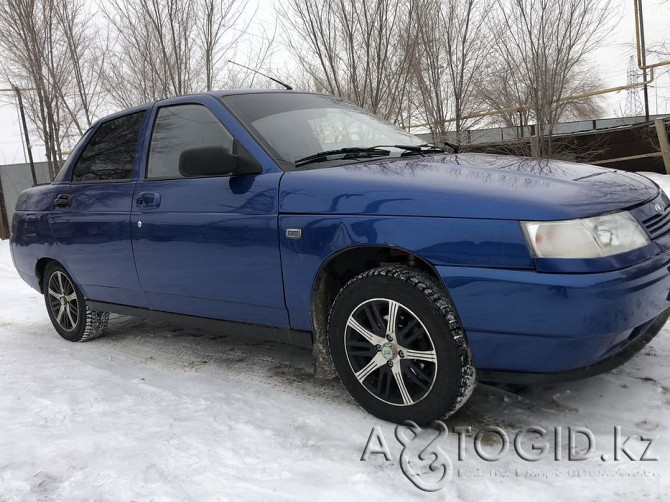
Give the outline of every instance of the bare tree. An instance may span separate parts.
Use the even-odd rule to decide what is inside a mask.
[[[494,110],[502,110],[495,116],[494,123],[499,123],[506,127],[517,127],[517,137],[524,137],[524,129],[530,122],[530,108],[525,105],[531,101],[530,89],[518,78],[512,66],[501,60],[496,60],[491,64],[488,77],[478,89],[479,96],[487,109]]]
[[[558,2],[551,0],[497,0],[496,18],[500,31],[495,40],[496,51],[504,72],[518,83],[504,88],[503,99],[529,98],[528,105],[530,115],[535,122],[535,133],[532,143],[534,156],[552,156],[554,148],[552,144],[553,128],[558,121],[570,114],[579,114],[586,110],[592,111],[593,103],[585,106],[580,102],[565,102],[563,97],[597,88],[598,82],[589,71],[587,58],[606,35],[612,16],[611,0],[565,0]],[[514,104],[522,108],[526,103],[518,102]],[[498,107],[505,108],[506,104],[503,100]],[[491,93],[489,88],[490,99],[495,99]]]
[[[371,0],[364,2],[353,0],[335,0],[328,2],[317,0],[288,0],[279,10],[287,35],[287,44],[301,66],[314,81],[314,88],[342,97],[387,119],[396,120],[403,114],[411,77],[410,66],[415,39],[412,28],[414,16],[413,3],[401,0]]]
[[[424,119],[427,123],[434,141],[438,142],[446,140],[447,127],[451,111],[451,94],[448,79],[447,49],[443,41],[444,36],[443,29],[442,5],[440,0],[418,0],[417,26],[418,44],[412,67],[417,90],[421,100],[420,105]]]
[[[109,42],[103,31],[101,35],[93,19],[93,13],[87,10],[84,0],[53,0],[53,12],[61,38],[67,64],[67,72],[70,77],[67,87],[59,89],[60,97],[80,135],[91,125],[106,97],[102,88],[102,74],[101,70],[104,66],[109,48]]]
[[[488,77],[486,69],[491,51],[491,31],[488,26],[488,20],[492,4],[490,0],[416,0],[418,22],[417,26],[419,41],[415,60],[414,71],[427,120],[431,125],[434,136],[445,137],[448,120],[453,124],[458,137],[469,122],[465,117],[479,106],[480,96],[477,91],[483,80]]]
[[[58,60],[56,53],[55,21],[51,15],[51,4],[40,0],[16,0],[0,3],[0,44],[5,56],[2,66],[2,71],[6,80],[33,91],[25,94],[28,114],[36,125],[40,136],[44,143],[51,178],[55,175],[56,163],[59,159],[60,141],[58,118],[59,114],[55,86],[63,84],[47,70],[47,64],[55,64]]]
[[[486,69],[491,51],[491,46],[489,41],[490,31],[487,27],[491,5],[490,0],[448,0],[447,4],[446,37],[449,71],[454,103],[453,108],[456,133],[460,134],[465,122],[464,117],[476,108],[476,89],[486,77]]]
[[[222,75],[227,67],[226,60],[234,54],[237,47],[248,31],[250,21],[245,21],[246,3],[241,0],[112,0],[104,10],[115,37],[115,48],[105,74],[109,94],[117,104],[127,107],[154,100],[212,89],[225,81]],[[270,55],[273,38],[262,39],[260,46],[256,45],[245,57],[257,61]],[[252,12],[248,19],[255,17]]]
[[[91,13],[86,10],[83,0],[14,0],[0,4],[0,46],[5,54],[0,69],[5,79],[27,89],[24,93],[27,114],[44,144],[50,175],[53,178],[63,157],[63,150],[69,136],[80,135],[90,125],[99,106],[104,98],[100,92],[99,66],[104,60],[104,48],[98,41],[100,37],[96,36]]]
[[[115,101],[122,106],[128,107],[144,102],[176,95],[184,94],[194,91],[190,73],[194,63],[191,58],[196,35],[195,12],[195,3],[191,0],[180,1],[176,0],[112,0],[104,11],[116,36],[116,50],[113,54],[105,75],[107,90]]]
[[[226,0],[203,0],[200,28],[201,34],[201,44],[203,55],[205,71],[205,90],[212,90],[216,74],[225,53],[221,45],[222,39],[226,31],[233,26],[241,24],[241,18],[244,11],[244,3]],[[237,31],[237,35],[233,35],[232,39],[228,41],[228,45],[233,46],[237,45],[248,24]]]

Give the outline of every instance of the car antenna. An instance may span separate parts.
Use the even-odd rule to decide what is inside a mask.
[[[228,62],[246,69],[265,77],[283,86],[288,90],[293,90],[293,87],[258,70],[249,67],[231,60],[228,60]]]

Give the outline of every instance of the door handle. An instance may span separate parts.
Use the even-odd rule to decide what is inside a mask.
[[[59,194],[54,201],[54,206],[60,208],[64,208],[71,207],[72,203],[72,196],[67,194]]]
[[[156,208],[160,206],[161,198],[160,194],[156,193],[149,192],[139,193],[136,200],[136,205],[141,208]]]

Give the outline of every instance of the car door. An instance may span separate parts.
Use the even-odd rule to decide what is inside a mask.
[[[139,138],[147,117],[146,108],[113,117],[100,123],[90,134],[90,138],[66,175],[66,182],[57,185],[49,221],[62,261],[87,298],[98,301],[144,307],[146,301],[136,273],[130,233],[130,212],[133,201],[136,167],[136,154],[140,151]]]
[[[162,311],[280,327],[288,327],[288,317],[285,309],[278,242],[278,189],[281,172],[265,172],[259,175],[184,177],[179,171],[179,158],[185,150],[202,147],[223,147],[232,153],[245,148],[222,122],[222,118],[233,121],[221,105],[208,107],[201,102],[188,102],[182,98],[157,105],[153,113],[153,125],[145,152],[143,178],[137,182],[131,219],[133,247],[138,274],[150,308]],[[244,141],[254,141],[247,134]]]

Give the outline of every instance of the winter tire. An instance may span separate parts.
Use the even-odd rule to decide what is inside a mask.
[[[339,377],[351,395],[362,407],[379,418],[393,422],[408,420],[423,424],[452,415],[466,402],[475,386],[475,371],[469,346],[450,297],[429,275],[417,270],[401,266],[386,266],[364,272],[347,283],[341,290],[333,303],[330,316],[328,338],[331,356]]]
[[[83,342],[102,335],[108,323],[109,313],[96,311],[89,309],[83,296],[75,282],[63,267],[53,261],[46,267],[43,285],[45,302],[48,314],[54,327],[61,337],[71,342]]]

